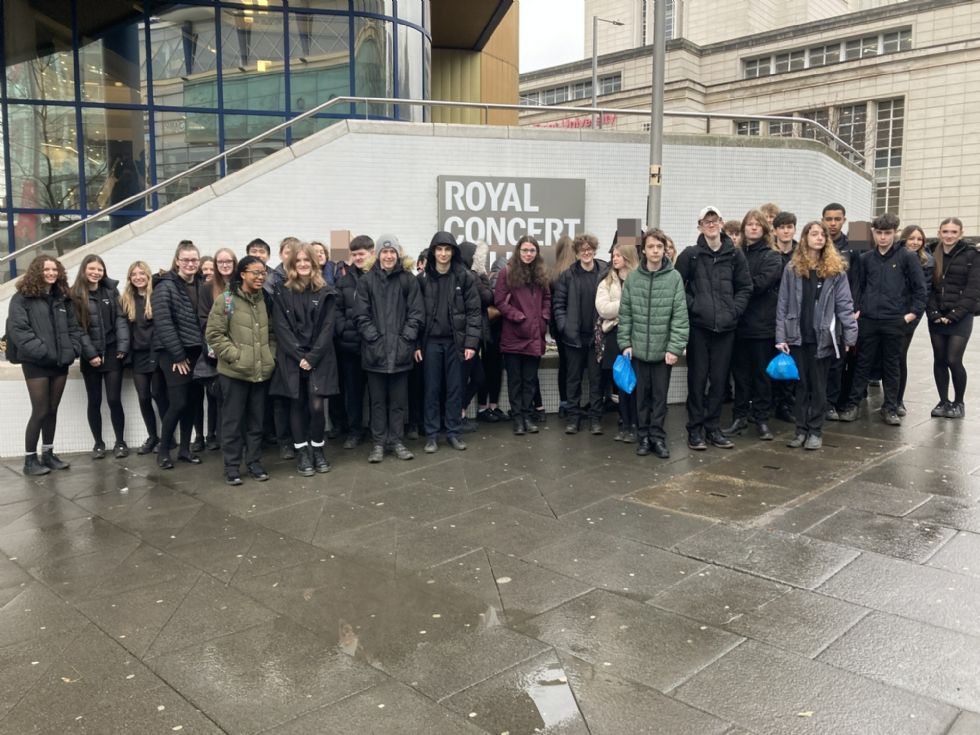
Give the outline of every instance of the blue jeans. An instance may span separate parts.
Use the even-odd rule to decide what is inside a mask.
[[[453,340],[451,338],[430,340],[425,343],[422,362],[424,381],[424,427],[426,436],[432,438],[438,435],[442,424],[441,417],[442,393],[445,388],[445,426],[447,436],[458,436],[461,430],[462,419],[463,367],[463,359]]]

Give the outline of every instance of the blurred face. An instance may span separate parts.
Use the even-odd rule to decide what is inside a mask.
[[[259,258],[263,263],[267,263],[269,259],[269,254],[263,246],[254,245],[247,248],[247,255],[253,256]]]
[[[894,241],[896,234],[896,230],[872,230],[874,240],[877,247],[882,250],[886,250],[890,248]]]
[[[399,256],[398,255],[397,251],[391,248],[384,248],[379,255],[379,260],[383,269],[390,270],[394,268]]]
[[[784,224],[777,227],[775,231],[778,242],[785,244],[791,243],[795,235],[796,230],[796,226],[792,224]]]
[[[140,268],[134,268],[130,275],[129,281],[135,289],[140,290],[145,289],[149,282],[149,274],[144,271]]]
[[[225,251],[221,251],[216,256],[214,261],[216,266],[217,272],[227,279],[230,277],[234,270],[235,264],[235,260],[229,252]]]
[[[46,284],[53,285],[58,281],[59,273],[58,265],[52,260],[48,260],[43,263],[43,267],[42,271],[44,280]]]
[[[298,252],[293,260],[293,265],[295,270],[300,277],[309,277],[313,271],[313,262],[307,253],[303,251]]]
[[[197,274],[200,262],[199,254],[196,249],[181,250],[178,254],[177,262],[179,275],[186,280],[190,280]]]
[[[105,273],[103,266],[97,261],[92,261],[85,266],[84,277],[90,288],[97,286]]]
[[[366,249],[357,250],[351,251],[350,255],[352,264],[362,270],[364,265],[371,255],[373,251]]]
[[[960,227],[953,223],[948,223],[940,226],[939,237],[943,245],[948,246],[952,246],[960,239],[962,232]]]
[[[204,276],[205,282],[211,282],[214,274],[214,265],[213,261],[206,261],[200,264],[200,273]]]
[[[918,230],[913,230],[906,239],[906,248],[912,251],[916,252],[922,249],[925,244],[925,239],[922,232]]]
[[[531,264],[536,259],[538,251],[537,247],[533,243],[525,242],[519,246],[519,255],[521,262],[527,265]]]
[[[677,255],[675,245],[671,242],[667,242],[665,250],[665,255],[672,261],[676,260]]]
[[[768,223],[771,227],[776,215],[774,214],[766,213],[765,215]]]
[[[621,254],[618,248],[613,251],[611,263],[613,268],[617,271],[621,269],[625,266],[625,260]]]
[[[453,250],[452,246],[446,245],[437,245],[434,250],[434,254],[437,265],[446,266],[452,261]]]
[[[288,261],[292,254],[292,247],[288,245],[280,249],[280,260],[283,264]]]
[[[843,211],[839,210],[829,210],[824,213],[822,220],[825,226],[828,228],[831,238],[835,240],[839,237],[846,219]]]
[[[583,266],[587,267],[591,266],[594,260],[595,252],[594,248],[589,243],[583,243],[580,247],[576,257]]]
[[[644,243],[644,252],[648,265],[659,267],[662,261],[665,251],[665,243],[654,237],[647,237]]]
[[[313,249],[317,259],[317,264],[321,267],[326,264],[327,260],[327,256],[325,248],[321,245],[318,244],[313,246]]]
[[[744,229],[746,238],[750,242],[755,242],[761,239],[763,235],[763,226],[755,219],[750,219],[745,225]]]
[[[811,227],[807,233],[806,242],[807,247],[815,251],[822,251],[826,245],[826,238],[822,229],[818,227]]]

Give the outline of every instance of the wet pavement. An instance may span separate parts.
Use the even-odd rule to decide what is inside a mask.
[[[927,417],[935,399],[928,369],[913,376],[905,425],[887,428],[873,412],[852,424],[829,424],[822,452],[786,449],[792,427],[773,421],[777,442],[740,438],[735,449],[691,453],[683,443],[683,406],[670,407],[671,459],[637,458],[631,446],[612,442],[613,414],[602,437],[564,435],[555,416],[538,435],[513,438],[507,425],[481,426],[463,454],[443,446],[437,454],[367,465],[367,449],[330,451],[331,473],[304,479],[269,453],[270,481],[231,488],[221,483],[219,455],[209,452],[203,465],[161,473],[148,457],[98,461],[72,456],[72,470],[31,480],[9,459],[0,470],[0,735],[30,733],[476,733],[764,735],[771,733],[962,735],[980,732],[980,413],[958,422]],[[919,335],[909,362],[930,366],[925,335]],[[876,409],[881,389],[872,389],[869,404]],[[969,366],[980,374],[975,350]]]

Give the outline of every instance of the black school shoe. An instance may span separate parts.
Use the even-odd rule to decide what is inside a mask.
[[[707,445],[700,431],[688,431],[688,445],[690,449],[697,451],[702,451],[707,449]]]

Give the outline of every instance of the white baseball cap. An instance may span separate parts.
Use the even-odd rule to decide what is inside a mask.
[[[700,211],[698,218],[698,222],[704,219],[708,214],[713,213],[720,219],[724,219],[722,215],[719,210],[715,207],[711,206],[707,206]]]

